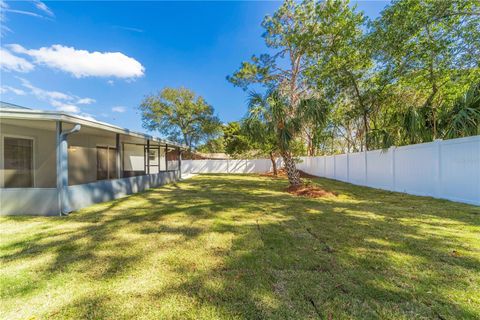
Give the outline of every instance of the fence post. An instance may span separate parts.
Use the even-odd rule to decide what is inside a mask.
[[[433,189],[434,196],[439,197],[441,196],[441,179],[442,181],[441,172],[441,149],[442,139],[436,139],[434,141],[436,149],[435,152],[436,155],[435,168],[433,183],[434,183],[434,191]]]
[[[365,163],[365,185],[368,186],[368,155],[367,150],[364,151]]]
[[[346,153],[347,161],[347,182],[350,182],[350,176],[349,161],[349,152]]]
[[[337,156],[333,155],[334,163],[334,168],[333,177],[336,181],[336,157]]]
[[[324,168],[323,177],[326,177],[326,156],[324,156],[326,155],[322,156],[324,164]]]
[[[392,182],[392,191],[395,191],[396,189],[396,182],[395,167],[396,163],[395,162],[396,152],[396,147],[394,146],[390,147],[390,148],[392,160],[391,164]]]

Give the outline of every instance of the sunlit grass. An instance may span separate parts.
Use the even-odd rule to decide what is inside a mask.
[[[339,194],[336,198],[312,199],[295,197],[283,192],[287,181],[255,176],[205,175],[111,202],[96,205],[64,217],[1,217],[0,319],[17,319],[71,318],[80,319],[254,319],[265,318],[288,319],[322,318],[327,319],[364,318],[393,319],[480,319],[480,208],[451,202],[375,190],[323,179],[315,180],[323,187]]]

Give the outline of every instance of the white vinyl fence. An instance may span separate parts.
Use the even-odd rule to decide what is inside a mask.
[[[297,164],[297,168],[312,175],[334,179],[359,185],[423,196],[428,196],[477,205],[480,205],[480,136],[446,140],[437,140],[433,142],[399,147],[392,147],[386,150],[379,150],[330,156],[310,157],[300,157],[301,161]],[[182,161],[182,172],[195,173],[255,173],[271,171],[271,162],[267,158],[257,160],[204,160]]]
[[[355,184],[416,195],[429,196],[467,203],[480,205],[480,136],[470,137],[443,141],[439,140],[429,143],[390,148],[384,151],[379,150],[322,157],[302,157],[302,162],[298,164],[297,168],[313,175],[330,178]]]
[[[187,173],[228,173],[238,174],[243,173],[265,173],[273,170],[271,160],[269,159],[244,159],[238,160],[182,160],[181,167],[182,174]],[[278,168],[280,168],[281,160],[278,158],[277,163]]]

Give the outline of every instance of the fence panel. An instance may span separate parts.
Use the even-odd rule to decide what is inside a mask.
[[[472,199],[477,199],[479,205],[480,203],[480,139],[475,139],[475,136],[466,138],[443,141],[440,147],[440,192],[441,196],[454,201],[467,202]]]
[[[336,155],[335,158],[335,178],[341,181],[348,181],[348,161],[346,153],[341,155]]]
[[[335,160],[334,156],[326,156],[325,159],[325,177],[326,177],[334,179],[335,177]]]
[[[437,174],[438,170],[438,142],[427,143],[400,147],[395,149],[395,190],[398,191],[417,195],[432,196],[436,196],[435,187],[439,183]]]
[[[392,166],[392,153],[390,150],[386,151],[380,150],[375,150],[373,151],[368,151],[366,161],[367,168],[366,181],[366,185],[377,188],[392,190],[393,186],[392,181],[392,174],[391,170]]]
[[[366,185],[366,179],[365,181],[366,173],[365,156],[365,152],[360,152],[354,153],[349,154],[349,181],[354,184],[361,185]]]
[[[315,164],[316,164],[315,173],[312,174],[316,175],[324,177],[325,175],[325,157],[323,156],[319,157],[315,157],[316,161]]]

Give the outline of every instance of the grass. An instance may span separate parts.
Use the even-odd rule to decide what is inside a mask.
[[[1,217],[0,319],[133,319],[351,319],[480,319],[480,208],[451,202],[388,192],[350,185],[325,179],[315,179],[318,184],[338,193],[339,197],[315,199],[296,197],[283,192],[287,181],[255,176],[204,175],[111,202],[96,205],[74,213],[68,217]]]

